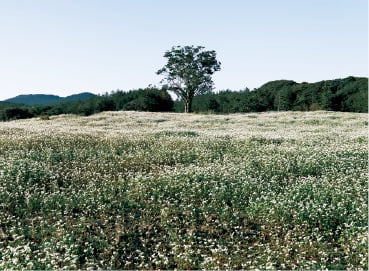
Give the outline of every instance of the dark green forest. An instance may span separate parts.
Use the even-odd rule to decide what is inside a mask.
[[[236,92],[228,90],[215,94],[210,93],[202,96],[195,97],[193,107],[195,111],[212,111],[218,113],[252,112],[275,111],[287,111],[291,110],[298,111],[309,111],[322,110],[352,112],[368,112],[368,78],[346,77],[348,78],[325,81],[321,81],[316,83],[297,83],[293,81],[285,80],[272,81],[265,84],[259,88],[252,91],[247,89]]]
[[[367,113],[368,109],[368,78],[351,77],[310,83],[297,83],[293,81],[285,80],[271,81],[252,91],[247,88],[239,91],[226,90],[215,93],[210,92],[194,97],[193,104],[193,111],[201,113],[233,113],[275,111],[309,111],[322,110]],[[76,114],[86,116],[105,111],[113,111],[126,110],[160,112],[184,112],[184,104],[180,101],[174,101],[167,90],[154,87],[127,91],[118,90],[81,101],[66,101],[54,104],[29,106],[0,101],[0,120],[4,121],[17,119],[64,114]]]

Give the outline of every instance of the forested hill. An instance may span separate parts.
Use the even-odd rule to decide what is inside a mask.
[[[68,101],[82,101],[90,98],[96,95],[89,93],[79,93],[81,94],[77,94],[65,97],[61,97],[56,95],[34,94],[26,95],[19,95],[13,98],[7,99],[6,102],[28,105],[46,105],[58,103]]]
[[[323,110],[368,113],[368,78],[352,77],[325,81],[313,83],[298,83],[288,80],[281,80],[269,82],[254,90],[245,89],[240,91],[234,91],[228,90],[196,96],[193,102],[193,110],[197,112],[230,113],[273,111],[286,111],[290,110],[301,111]],[[128,110],[160,112],[183,112],[184,107],[182,101],[173,101],[171,97],[166,90],[153,87],[142,89],[132,90],[127,92],[118,90],[101,96],[93,96],[84,100],[78,100],[68,101],[68,97],[64,98],[63,102],[45,105],[35,105],[31,106],[0,102],[0,121],[34,117],[42,115],[72,114],[89,115],[104,111]],[[79,95],[71,95],[72,100]]]
[[[273,111],[281,111],[294,110],[298,111],[321,110],[325,110],[355,112],[368,112],[368,78],[354,77],[346,77],[348,78],[323,81],[312,83],[297,83],[293,81],[285,80],[271,81],[252,91],[247,89],[237,92],[228,90],[220,92],[216,94],[212,93],[199,96],[194,99],[193,109],[196,111],[212,111],[221,113],[250,112]],[[177,105],[178,109],[182,106]]]

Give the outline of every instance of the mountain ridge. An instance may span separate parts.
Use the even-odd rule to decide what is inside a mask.
[[[12,98],[7,99],[2,102],[5,102],[17,104],[22,104],[30,106],[37,105],[50,105],[63,102],[72,101],[81,101],[86,100],[95,96],[97,96],[95,94],[88,92],[84,92],[76,94],[75,94],[64,97],[58,96],[59,95],[47,94],[26,94],[18,95]]]

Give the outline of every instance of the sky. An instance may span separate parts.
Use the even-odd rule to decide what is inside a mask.
[[[0,101],[22,94],[52,94],[63,96],[84,92],[101,94],[119,89],[126,90],[144,88],[151,84],[160,85],[161,77],[155,73],[167,63],[163,53],[178,45],[204,46],[206,50],[215,50],[222,69],[213,75],[215,91],[229,89],[234,90],[258,88],[268,81],[286,79],[298,82],[314,82],[352,76],[368,77],[368,0],[82,0],[0,0]]]

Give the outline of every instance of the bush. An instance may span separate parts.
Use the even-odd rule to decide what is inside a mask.
[[[3,119],[6,120],[25,119],[33,117],[34,116],[32,113],[31,114],[27,108],[22,108],[17,107],[13,108],[8,108],[3,111]]]
[[[38,119],[43,120],[50,120],[50,117],[47,115],[42,115],[38,117],[40,118]]]

